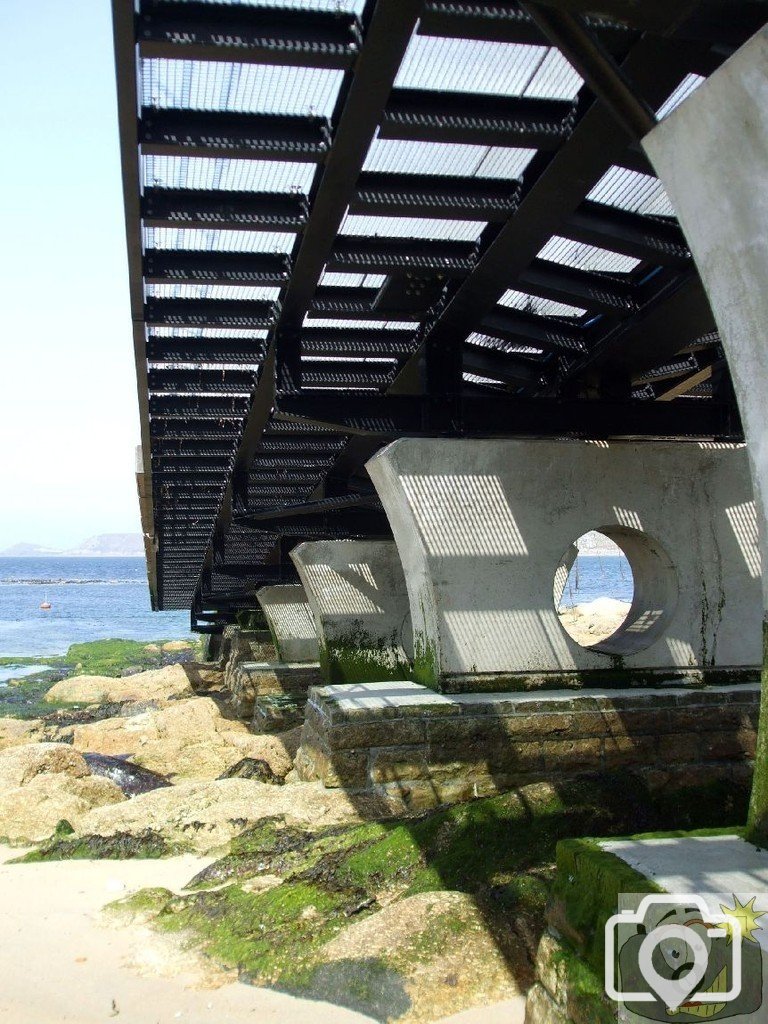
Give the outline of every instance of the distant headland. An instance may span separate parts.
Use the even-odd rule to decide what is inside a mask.
[[[0,557],[24,558],[31,557],[144,557],[144,549],[141,533],[110,533],[89,537],[72,549],[60,549],[24,542],[15,544],[0,551]]]

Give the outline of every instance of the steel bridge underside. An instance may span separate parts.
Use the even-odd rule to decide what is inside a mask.
[[[639,145],[640,139],[768,19],[765,2],[602,0],[599,14],[581,0],[520,3],[477,0],[311,0],[296,4],[113,0],[122,164],[142,442],[138,479],[153,607],[191,610],[193,627],[212,632],[253,604],[256,586],[296,578],[287,552],[302,539],[391,536],[363,464],[383,445],[401,436],[742,439],[741,428],[723,352],[707,299],[671,205]]]

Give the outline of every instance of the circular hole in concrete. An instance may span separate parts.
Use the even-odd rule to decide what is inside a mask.
[[[659,543],[641,531],[622,526],[606,526],[588,532],[577,539],[563,555],[555,573],[553,592],[555,606],[561,625],[571,638],[582,647],[609,655],[628,655],[649,647],[661,637],[674,613],[678,598],[678,584],[676,572],[669,557]]]

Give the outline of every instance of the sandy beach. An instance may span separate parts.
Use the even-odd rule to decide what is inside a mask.
[[[373,1018],[333,1005],[307,1000],[238,983],[231,973],[221,972],[200,957],[185,951],[181,944],[136,924],[118,923],[102,910],[107,904],[146,886],[162,886],[178,891],[198,871],[210,863],[210,859],[188,855],[161,860],[103,861],[67,861],[33,864],[7,864],[24,851],[0,846],[0,947],[3,951],[0,972],[0,1021],[9,1024],[104,1024],[112,1020],[128,1024],[270,1024],[364,1024]],[[472,1010],[447,1019],[442,1024],[523,1024],[523,998],[486,1008]]]

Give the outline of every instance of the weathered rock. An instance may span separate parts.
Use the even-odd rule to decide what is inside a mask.
[[[273,785],[283,785],[285,780],[280,776],[275,774],[269,765],[265,760],[245,757],[223,773],[218,779],[238,778],[249,779]]]
[[[9,718],[0,718],[0,751],[13,747],[34,742],[39,739],[43,724],[40,719],[32,719],[28,720]]]
[[[163,652],[168,653],[188,650],[192,649],[193,644],[187,641],[179,640],[175,640],[164,643],[161,648]]]
[[[101,676],[74,676],[56,683],[46,694],[46,701],[51,702],[84,704],[152,699],[165,699],[191,696],[193,692],[189,677],[183,665],[172,665],[124,677],[116,678]]]
[[[222,689],[224,685],[224,674],[222,669],[216,665],[197,662],[185,662],[183,668],[195,692]]]
[[[331,989],[345,979],[348,991],[364,990],[364,1000],[350,1004],[353,1008],[405,1024],[438,1019],[475,1006],[485,1006],[521,995],[518,978],[521,965],[510,962],[500,949],[473,897],[465,893],[447,891],[422,893],[399,900],[350,925],[318,951],[323,962],[311,978],[308,994],[317,998],[332,997]],[[383,1001],[388,994],[396,997],[388,1008]],[[373,984],[363,985],[369,977]]]
[[[73,826],[91,809],[124,800],[123,793],[110,779],[92,777],[84,758],[69,746],[53,743],[39,743],[11,748],[0,753],[0,835],[13,842],[40,841],[53,833],[59,821],[67,819]]]
[[[288,824],[317,828],[347,822],[357,822],[370,811],[364,807],[359,809],[340,791],[328,791],[316,783],[276,787],[246,779],[230,779],[217,781],[183,783],[138,796],[118,806],[97,808],[80,819],[75,827],[78,835],[112,835],[118,833],[138,833],[150,829],[163,835],[169,842],[186,844],[201,852],[221,849],[235,836],[264,818],[283,815]]]
[[[73,745],[77,750],[130,757],[136,763],[157,773],[177,779],[215,779],[245,757],[266,761],[274,774],[282,778],[291,770],[299,739],[298,732],[272,736],[255,736],[243,724],[223,717],[216,702],[209,698],[200,697],[192,700],[177,701],[158,711],[151,711],[128,718],[115,718],[73,728]]]
[[[35,778],[42,775],[65,775],[72,778],[82,778],[91,775],[83,756],[65,744],[53,743],[29,743],[0,752],[0,792],[10,789],[27,785]]]
[[[151,830],[140,833],[116,833],[110,836],[74,836],[68,822],[62,821],[53,836],[39,847],[24,856],[21,860],[26,863],[35,863],[45,861],[80,859],[144,859],[171,856],[179,852],[179,848],[168,844],[162,836]]]

